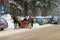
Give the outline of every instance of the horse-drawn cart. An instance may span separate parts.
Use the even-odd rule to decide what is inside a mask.
[[[18,20],[22,28],[31,28],[31,24],[24,20],[20,20],[22,21]]]

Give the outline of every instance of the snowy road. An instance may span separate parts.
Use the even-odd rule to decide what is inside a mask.
[[[42,27],[38,27],[38,28],[33,27],[32,29],[18,29],[18,30],[9,30],[9,31],[2,31],[2,32],[0,32],[0,34],[2,34],[2,35],[6,34],[5,36],[2,36],[0,35],[0,40],[8,40],[9,39],[9,40],[60,40],[60,25],[50,25],[49,23],[48,25],[43,25],[47,27],[42,28],[43,26]],[[3,33],[5,33],[3,34]],[[50,25],[50,26],[49,26]],[[8,34],[8,35],[7,34]],[[7,35],[7,36],[6,35]]]

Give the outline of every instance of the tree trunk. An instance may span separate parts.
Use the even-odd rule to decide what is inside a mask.
[[[23,12],[23,16],[27,16],[28,15],[27,12],[27,2],[23,2],[23,6],[24,10]]]
[[[35,7],[33,10],[33,16],[37,16],[37,12]]]
[[[43,9],[42,10],[42,16],[47,16],[48,14],[48,12],[46,8],[45,8]]]

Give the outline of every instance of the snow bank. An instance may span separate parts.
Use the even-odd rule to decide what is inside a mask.
[[[3,18],[7,21],[8,25],[8,29],[13,28],[14,28],[14,26],[13,19],[12,19],[10,14],[6,14],[0,17]]]

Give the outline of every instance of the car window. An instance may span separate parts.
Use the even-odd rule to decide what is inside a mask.
[[[0,18],[0,22],[6,23],[6,20],[2,18]]]

